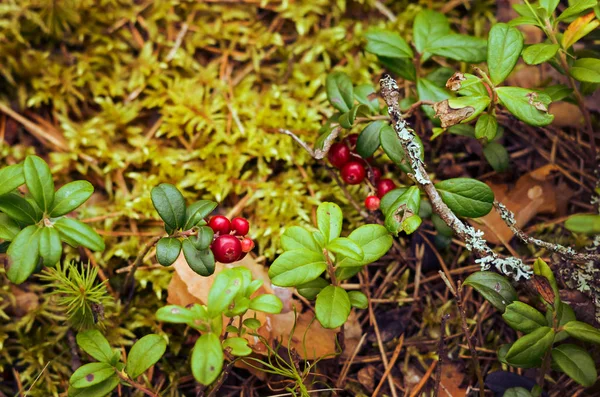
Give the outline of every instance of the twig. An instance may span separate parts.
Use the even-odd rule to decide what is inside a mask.
[[[398,358],[404,342],[404,334],[402,334],[390,360],[389,365],[385,371],[378,385],[372,395],[373,397],[377,396],[384,382],[390,374]]]
[[[126,277],[125,281],[122,288],[124,294],[130,283],[131,283],[130,289],[133,290],[134,288],[134,275],[136,270],[142,263],[145,257],[152,248],[164,235],[158,235],[153,237],[150,241],[148,241],[139,253],[134,262],[131,266],[130,270]],[[130,290],[130,295],[127,301],[131,301],[132,294]]]
[[[396,22],[397,18],[391,10],[386,6],[378,0],[376,0],[374,4],[374,6],[378,11],[392,22]]]
[[[159,397],[159,395],[155,392],[141,384],[137,382],[136,382],[130,378],[122,372],[117,370],[115,372],[119,378],[126,382],[136,389],[137,389],[144,393],[148,396],[153,397]]]
[[[446,323],[450,316],[449,314],[445,314],[441,316],[440,334],[440,338],[438,346],[438,364],[436,374],[434,393],[434,397],[438,397],[441,381],[443,362],[444,357],[445,353],[445,329]]]
[[[234,365],[236,360],[231,360],[225,367],[220,376],[218,381],[212,388],[207,397],[215,397],[227,378],[228,378],[230,372]]]
[[[313,149],[300,138],[291,131],[286,129],[279,129],[279,132],[291,137],[299,144],[314,158],[319,160],[324,158],[327,154],[331,146],[339,134],[341,127],[337,127],[332,130],[330,134],[325,140],[323,144],[323,149]]]

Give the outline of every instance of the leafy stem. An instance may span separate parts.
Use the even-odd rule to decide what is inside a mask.
[[[153,397],[157,397],[160,395],[140,383],[137,382],[128,377],[124,372],[116,370],[115,372],[119,378],[127,383],[131,386],[147,395],[148,396]]]

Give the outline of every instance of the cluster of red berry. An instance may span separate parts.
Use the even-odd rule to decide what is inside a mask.
[[[220,215],[216,215],[210,219],[208,225],[215,233],[215,237],[210,247],[216,260],[222,263],[230,263],[243,259],[254,247],[254,243],[252,239],[245,237],[249,233],[250,223],[244,218],[238,217],[234,218],[230,221],[227,217]]]
[[[385,178],[381,179],[382,171],[378,168],[367,163],[370,159],[365,160],[355,151],[358,138],[358,134],[351,134],[340,142],[334,143],[331,147],[328,153],[328,159],[331,165],[340,170],[340,176],[345,183],[352,185],[361,184],[365,179],[368,171],[369,180],[376,191],[376,195],[369,195],[365,200],[365,207],[370,211],[374,211],[380,208],[380,199],[387,193],[396,187],[395,183],[390,179]]]

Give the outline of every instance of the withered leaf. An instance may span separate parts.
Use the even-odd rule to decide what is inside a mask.
[[[438,102],[433,105],[435,112],[435,116],[440,119],[442,128],[446,128],[458,124],[468,118],[475,112],[475,108],[471,106],[466,106],[462,108],[456,109],[450,107],[448,100],[443,100],[445,101]]]
[[[462,81],[463,81],[467,80],[463,73],[459,72],[457,72],[449,78],[446,84],[446,87],[452,91],[457,91],[461,89],[462,85]]]

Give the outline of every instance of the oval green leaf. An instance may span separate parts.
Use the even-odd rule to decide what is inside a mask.
[[[357,261],[351,258],[345,258],[337,264],[340,267],[357,267],[373,263],[386,254],[392,245],[393,239],[384,226],[375,224],[367,224],[356,229],[347,237],[359,245],[363,249],[364,256],[362,261]]]
[[[593,234],[600,234],[600,215],[582,214],[577,214],[568,218],[565,223],[565,227],[572,232],[578,233]]]
[[[6,214],[0,212],[0,239],[3,240],[10,241],[14,239],[14,238],[21,230],[17,222],[12,219]]]
[[[204,385],[208,385],[214,382],[221,372],[223,364],[224,356],[221,344],[218,336],[213,333],[207,333],[200,336],[193,349],[191,360],[191,367],[194,378],[200,383]]]
[[[526,333],[531,333],[540,327],[549,326],[543,314],[531,306],[519,301],[515,301],[507,306],[505,311],[502,316],[506,323],[513,329]]]
[[[333,252],[355,260],[360,261],[364,258],[364,254],[360,246],[359,246],[352,240],[348,238],[342,237],[338,237],[330,242],[327,246],[327,249]]]
[[[303,249],[286,251],[275,260],[270,267],[268,274],[274,285],[285,287],[289,287],[304,284],[317,278],[326,270],[327,266],[323,254]]]
[[[200,200],[190,205],[186,210],[186,222],[183,228],[184,230],[188,230],[197,225],[202,221],[217,207],[218,203],[208,200]]]
[[[505,80],[515,66],[521,53],[524,42],[523,35],[519,30],[504,23],[495,23],[489,33],[487,48],[487,61],[490,78],[495,85],[499,84]]]
[[[328,281],[321,277],[319,277],[311,281],[297,286],[296,287],[299,294],[309,300],[314,300],[316,297],[322,290],[322,289],[331,284]]]
[[[540,327],[529,334],[525,335],[517,340],[511,347],[506,354],[506,360],[512,365],[525,368],[535,367],[539,365],[543,356],[552,345],[555,333],[551,327]]]
[[[341,209],[337,204],[329,202],[324,202],[317,207],[317,223],[319,231],[322,233],[325,239],[325,244],[327,244],[340,236],[343,222],[343,217]]]
[[[467,178],[453,178],[435,184],[436,189],[438,190],[443,201],[455,214],[462,217],[477,218],[487,215],[493,207],[494,193],[488,185],[478,180]]]
[[[0,210],[14,220],[24,225],[32,225],[40,221],[42,217],[26,199],[15,193],[11,193],[0,196]]]
[[[297,226],[293,226],[286,229],[280,240],[283,250],[287,251],[299,249],[306,249],[318,253],[322,253],[322,250],[314,239],[312,233],[301,227]]]
[[[376,55],[391,58],[413,58],[413,53],[410,47],[402,37],[396,33],[381,29],[373,28],[368,30],[364,37],[366,38],[367,42],[365,50]]]
[[[58,217],[67,214],[80,206],[90,198],[94,191],[93,185],[87,181],[80,180],[68,183],[63,186],[56,192],[50,213],[50,217]]]
[[[59,233],[55,228],[49,227],[45,227],[41,229],[39,243],[39,254],[43,261],[43,265],[51,267],[58,263],[62,254],[62,244]]]
[[[2,184],[0,184],[0,196],[8,193],[12,191],[25,183],[25,179],[23,171],[23,164],[14,164],[0,169],[0,181],[2,181]]]
[[[501,144],[495,142],[491,142],[483,148],[483,154],[487,161],[496,172],[503,172],[507,170],[509,166],[510,158],[508,152],[505,147]]]
[[[46,211],[50,209],[54,199],[54,184],[48,164],[38,156],[30,155],[24,161],[23,171],[27,187],[32,196],[42,211]]]
[[[535,44],[527,47],[522,53],[523,60],[530,65],[537,65],[547,61],[554,57],[558,51],[560,47],[558,44],[549,44],[541,43],[539,44]]]
[[[185,239],[182,244],[183,253],[187,263],[194,272],[203,276],[209,276],[214,273],[215,267],[215,262],[213,254],[210,249],[201,250],[197,250],[191,242],[187,239]]]
[[[161,218],[170,229],[178,229],[184,226],[186,219],[186,206],[184,197],[176,187],[170,184],[162,183],[151,190],[151,199],[156,210]]]
[[[30,225],[18,233],[10,245],[7,251],[7,257],[8,261],[6,274],[9,280],[16,284],[21,284],[32,274],[39,262],[39,241],[41,234],[41,230],[35,225]]]
[[[332,329],[339,327],[345,323],[350,313],[351,307],[350,300],[346,291],[340,287],[332,286],[328,286],[321,291],[317,296],[315,306],[316,317],[324,328]]]
[[[161,238],[158,242],[156,246],[156,253],[157,261],[163,266],[169,266],[173,264],[178,257],[181,251],[182,245],[181,241],[176,238]]]
[[[250,309],[271,314],[276,314],[280,313],[283,307],[282,301],[276,296],[272,294],[263,294],[251,299],[249,305]]]
[[[353,85],[349,77],[344,72],[334,72],[327,75],[326,82],[326,89],[328,100],[334,108],[344,113],[348,112],[352,107],[354,103]]]
[[[547,109],[550,104],[551,98],[547,94],[518,87],[498,87],[496,91],[501,104],[507,108],[515,117],[528,124],[535,126],[544,126],[549,124],[553,121],[554,116],[548,113]]]
[[[576,345],[570,344],[562,344],[553,349],[552,350],[552,358],[554,362],[561,370],[578,383],[585,387],[590,387],[595,383],[598,376],[594,360],[586,350]]]
[[[351,306],[360,309],[366,309],[368,306],[368,300],[367,296],[363,293],[359,291],[349,291],[348,294]]]
[[[222,345],[224,349],[228,348],[231,349],[231,354],[235,356],[242,357],[250,355],[252,353],[252,349],[248,346],[248,342],[245,338],[239,337],[231,337],[233,338],[228,338],[224,341]]]
[[[86,388],[97,384],[107,379],[111,376],[115,374],[115,369],[107,363],[101,362],[95,362],[93,363],[85,364],[77,369],[72,375],[69,381],[71,386],[75,388]]]
[[[504,312],[507,305],[513,302],[517,299],[517,295],[516,291],[507,278],[496,273],[487,271],[483,271],[479,272],[475,272],[465,279],[463,285],[468,285],[472,287],[477,291],[488,301],[499,310]]]
[[[59,219],[54,223],[54,227],[57,229],[61,236],[80,245],[98,252],[105,250],[105,243],[101,236],[92,228],[86,224],[74,219],[65,217]]]
[[[380,145],[380,133],[382,128],[387,125],[384,121],[378,120],[370,123],[363,129],[359,135],[356,145],[356,150],[359,155],[364,158],[368,158],[371,157]]]
[[[135,379],[156,363],[163,355],[167,346],[165,339],[161,336],[154,334],[150,334],[141,338],[134,344],[129,352],[125,368],[125,372],[133,379]]]
[[[112,358],[113,352],[106,338],[96,328],[77,333],[76,339],[77,343],[81,349],[87,353],[96,360],[104,362],[109,362]]]
[[[600,331],[594,327],[586,323],[579,321],[571,321],[564,325],[564,329],[570,336],[580,340],[593,343],[600,344]]]

